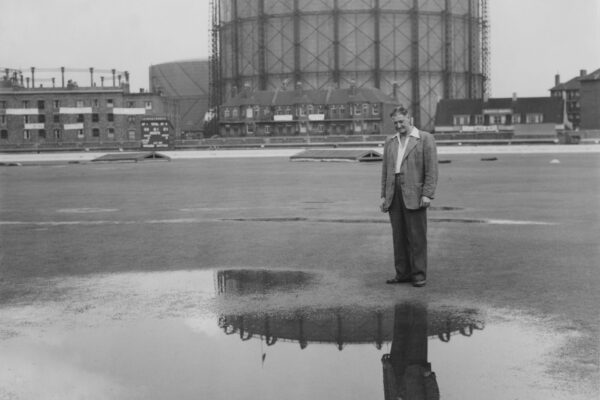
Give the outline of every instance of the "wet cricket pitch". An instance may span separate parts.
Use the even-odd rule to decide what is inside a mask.
[[[296,164],[283,160],[213,160],[141,165],[73,165],[44,168],[26,167],[0,170],[0,236],[3,244],[0,290],[0,399],[282,399],[587,399],[597,397],[598,345],[596,248],[593,239],[599,216],[589,206],[599,199],[592,185],[597,176],[581,173],[599,165],[597,156],[536,156],[526,159],[503,154],[495,165],[479,163],[480,157],[458,156],[441,170],[440,193],[430,214],[430,279],[425,289],[384,283],[391,273],[391,234],[384,215],[377,212],[378,165]],[[564,203],[575,190],[582,194],[579,208],[564,210]],[[547,160],[561,157],[562,165],[550,165]],[[524,196],[528,199],[519,208],[513,205]]]

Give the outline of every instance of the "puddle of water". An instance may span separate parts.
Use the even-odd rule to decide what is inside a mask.
[[[573,383],[574,389],[546,373],[553,352],[565,339],[536,322],[507,316],[490,320],[489,315],[475,308],[434,306],[416,302],[404,302],[377,307],[335,306],[292,307],[266,312],[252,304],[241,312],[222,306],[232,299],[243,304],[252,296],[302,291],[306,286],[320,286],[320,275],[302,271],[224,269],[215,271],[187,271],[121,274],[74,278],[67,277],[39,284],[36,295],[0,308],[1,329],[12,334],[0,336],[0,398],[17,399],[49,398],[72,399],[277,399],[355,399],[376,398],[432,399],[438,392],[443,399],[580,399],[591,398]]]

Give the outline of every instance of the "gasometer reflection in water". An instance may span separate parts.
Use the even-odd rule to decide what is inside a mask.
[[[434,368],[428,360],[428,340],[435,338],[447,343],[453,335],[471,336],[475,330],[482,330],[484,326],[483,318],[476,309],[432,308],[422,302],[403,302],[383,308],[369,308],[353,306],[327,307],[299,307],[271,312],[251,312],[220,314],[218,319],[220,328],[228,335],[238,335],[241,341],[260,340],[268,346],[274,346],[279,342],[296,342],[301,350],[305,349],[312,343],[333,343],[341,352],[347,345],[374,344],[377,350],[390,343],[389,351],[381,357],[384,399],[440,399],[440,393]],[[314,279],[310,273],[294,271],[238,270],[217,271],[217,293],[222,298],[273,293],[301,288],[311,284]]]

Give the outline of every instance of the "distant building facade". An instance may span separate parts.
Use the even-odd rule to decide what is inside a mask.
[[[564,123],[563,100],[557,97],[542,97],[520,98],[513,96],[513,98],[491,98],[486,101],[482,99],[462,99],[440,100],[437,107],[435,133],[506,133],[517,136],[524,135],[554,134],[559,130],[564,129]]]
[[[581,109],[581,121],[580,128],[586,130],[596,130],[600,129],[600,68],[592,73],[580,79],[581,87],[580,91]]]
[[[565,102],[565,111],[571,129],[577,130],[582,127],[582,121],[584,112],[583,109],[593,114],[594,110],[592,104],[584,106],[581,98],[582,90],[582,83],[586,78],[594,75],[600,73],[600,68],[588,76],[587,70],[582,69],[579,76],[573,78],[563,83],[560,82],[560,75],[555,75],[555,86],[550,89],[551,96],[563,99]],[[592,84],[586,86],[586,98],[592,101],[594,97],[599,95],[593,93],[594,88],[598,90],[596,86]],[[593,115],[587,117],[589,122]],[[593,78],[588,81],[593,82]]]
[[[394,133],[389,114],[396,103],[392,97],[375,88],[359,88],[355,87],[317,90],[303,90],[300,85],[293,90],[253,91],[248,87],[220,106],[219,132],[222,137],[251,136],[344,135],[378,135]]]
[[[75,147],[93,147],[103,145],[117,147],[139,147],[143,136],[141,121],[149,117],[162,117],[175,124],[177,120],[176,109],[163,97],[156,94],[143,92],[130,94],[127,83],[117,87],[80,87],[73,85],[57,88],[26,88],[6,78],[0,81],[0,148],[21,147],[25,148],[33,146],[37,148],[52,147],[62,148]]]

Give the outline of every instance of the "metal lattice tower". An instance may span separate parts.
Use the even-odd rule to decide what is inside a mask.
[[[484,93],[483,97],[487,98],[491,97],[491,81],[490,58],[490,29],[488,15],[488,0],[481,0],[481,12],[482,16],[481,20],[482,44],[482,71],[484,79]]]
[[[222,100],[222,93],[220,81],[221,74],[220,57],[219,30],[219,25],[220,19],[219,15],[220,11],[220,0],[210,0],[210,9],[209,18],[211,45],[211,54],[209,58],[209,108],[216,111]]]
[[[488,48],[483,42],[489,35],[482,30],[487,27],[487,0],[220,0],[219,22],[213,22],[218,28],[218,53],[220,62],[220,86],[223,99],[229,98],[247,84],[257,90],[273,90],[281,87],[284,80],[292,80],[292,88],[297,81],[306,89],[346,88],[352,85],[378,88],[389,94],[396,93],[398,102],[411,106],[417,124],[425,129],[432,128],[438,100],[442,98],[482,98],[486,81],[487,56]]]

